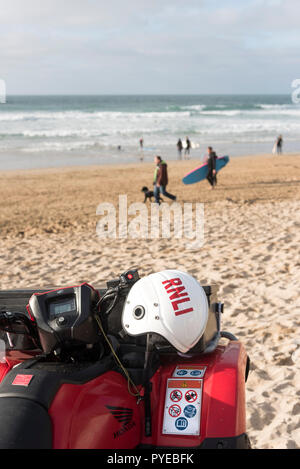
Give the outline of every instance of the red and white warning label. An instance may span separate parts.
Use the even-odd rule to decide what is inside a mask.
[[[33,375],[25,375],[17,374],[13,382],[12,381],[12,385],[17,386],[21,386],[28,387],[33,378]]]
[[[185,379],[168,379],[166,392],[164,418],[163,423],[163,434],[189,435],[200,436],[201,410],[203,380],[199,379]]]
[[[198,393],[194,390],[190,390],[186,392],[185,396],[185,400],[190,403],[192,403],[196,402],[196,401],[198,397]]]
[[[179,417],[181,413],[181,407],[178,405],[173,405],[169,407],[168,411],[170,416],[174,418],[177,417]]]
[[[178,366],[177,366],[173,374],[173,377],[180,378],[194,378],[199,379],[204,377],[205,373],[207,367],[203,365],[180,365]]]
[[[180,390],[176,389],[174,391],[173,389],[171,393],[170,391],[170,398],[172,402],[179,402],[182,398],[182,392]]]

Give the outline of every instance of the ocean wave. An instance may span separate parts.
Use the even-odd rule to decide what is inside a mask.
[[[201,105],[200,104],[196,105],[182,106],[181,105],[180,109],[185,111],[186,110],[196,111],[200,111],[200,112],[204,110],[206,107],[206,105]]]
[[[51,126],[56,122],[60,125],[61,122],[66,122],[72,125],[79,125],[85,122],[91,125],[101,125],[107,122],[147,122],[169,121],[170,122],[186,118],[216,117],[222,118],[249,117],[253,118],[263,116],[267,118],[274,116],[277,118],[281,116],[300,118],[300,105],[277,105],[257,104],[249,108],[245,107],[241,108],[222,105],[218,105],[210,106],[202,104],[196,105],[179,106],[176,110],[173,108],[159,112],[141,112],[101,111],[93,111],[89,112],[80,110],[74,111],[56,111],[52,112],[48,111],[0,112],[0,120],[1,124],[13,125],[18,123],[30,126]]]
[[[63,109],[58,106],[51,109],[22,108],[9,110],[5,107],[0,107],[0,151],[6,148],[20,150],[26,153],[58,152],[77,152],[95,153],[110,149],[115,149],[120,145],[135,151],[139,151],[139,140],[142,135],[148,148],[176,148],[176,142],[180,136],[183,140],[187,134],[194,144],[225,142],[247,143],[252,142],[274,142],[278,134],[283,134],[285,141],[296,141],[300,134],[300,106],[287,103],[266,103],[262,100],[245,102],[228,98],[209,102],[208,98],[202,101],[197,98],[168,103],[156,101],[152,107],[147,105],[139,106],[133,104],[131,111],[128,107],[124,112],[117,107],[109,110],[102,110],[96,107],[89,109],[85,108]]]
[[[11,139],[41,139],[50,140],[59,139],[63,140],[70,139],[112,139],[116,141],[138,141],[142,134],[146,139],[157,138],[164,139],[170,136],[174,139],[179,137],[207,134],[215,135],[220,134],[239,134],[251,132],[256,133],[266,132],[270,134],[285,132],[287,135],[300,134],[300,118],[290,119],[280,119],[277,115],[267,118],[260,117],[250,118],[246,116],[242,118],[236,112],[229,112],[221,118],[219,114],[204,114],[201,119],[196,116],[172,119],[123,119],[116,121],[107,120],[102,122],[100,126],[98,122],[80,122],[80,126],[75,121],[64,122],[60,124],[56,123],[45,126],[40,123],[31,126],[25,125],[1,126],[0,140]]]
[[[167,112],[131,112],[109,111],[98,111],[88,112],[84,111],[44,112],[29,112],[18,113],[10,112],[11,113],[0,112],[0,121],[14,122],[19,121],[41,121],[46,120],[51,121],[60,120],[97,120],[95,119],[103,120],[112,119],[110,120],[127,119],[140,119],[141,117],[147,119],[163,118],[172,119],[179,114],[185,114],[173,111]],[[186,116],[189,116],[189,112],[185,112]]]

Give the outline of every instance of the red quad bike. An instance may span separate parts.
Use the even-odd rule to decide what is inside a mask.
[[[243,346],[232,334],[221,332],[220,325],[224,305],[217,300],[217,288],[213,286],[201,286],[194,278],[183,272],[171,270],[153,274],[140,279],[136,269],[125,272],[118,280],[108,281],[106,289],[97,289],[87,284],[48,291],[0,291],[0,345],[3,352],[0,358],[0,449],[144,449],[246,449],[251,447],[246,431],[245,386],[249,370],[249,359]]]

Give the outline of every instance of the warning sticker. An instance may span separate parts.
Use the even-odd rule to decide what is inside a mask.
[[[172,402],[179,402],[182,398],[182,392],[180,390],[177,389],[173,390],[170,394],[170,398]]]
[[[178,431],[182,432],[186,430],[188,426],[188,422],[186,418],[178,418],[175,423],[175,426]]]
[[[173,374],[173,378],[174,377],[198,378],[199,379],[204,377],[205,373],[207,367],[202,365],[181,365],[177,366]]]
[[[203,380],[197,379],[190,380],[176,379],[169,379],[167,385],[163,426],[163,434],[200,435],[201,409],[202,396]],[[179,404],[174,404],[174,399],[178,399]]]
[[[12,385],[17,386],[21,386],[28,387],[33,377],[33,375],[24,375],[18,374],[15,378],[13,382],[12,381]]]
[[[191,418],[195,417],[195,416],[197,412],[197,410],[195,406],[193,405],[189,405],[184,408],[184,414],[187,418]]]
[[[189,390],[185,395],[185,397],[186,401],[192,403],[190,402],[195,402],[197,400],[198,396],[197,392],[194,390]]]
[[[202,380],[183,380],[171,379],[169,380],[168,381],[168,389],[171,388],[178,388],[183,389],[191,387],[192,388],[202,388]],[[175,389],[175,391],[181,392],[179,389]]]
[[[179,417],[181,413],[181,407],[177,405],[173,405],[169,408],[168,412],[169,410],[169,415],[172,417]]]

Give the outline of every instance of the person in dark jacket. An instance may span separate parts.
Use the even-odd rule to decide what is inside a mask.
[[[208,170],[207,179],[211,186],[211,189],[214,189],[217,184],[217,177],[216,164],[217,156],[212,147],[208,147],[208,160],[207,158]]]
[[[178,159],[180,160],[182,159],[182,155],[183,145],[182,141],[179,137],[179,139],[177,143],[178,155]]]
[[[166,191],[166,188],[168,184],[168,176],[167,165],[162,159],[160,156],[156,156],[154,160],[156,167],[154,177],[154,194],[156,203],[160,204],[160,194],[164,195],[165,197],[169,198],[174,201],[176,200],[176,196],[175,196],[171,194]]]
[[[186,137],[186,141],[185,154],[185,159],[189,159],[190,155],[191,145],[191,143],[188,137]]]
[[[276,144],[277,150],[277,154],[282,154],[283,139],[281,135],[277,138]]]

